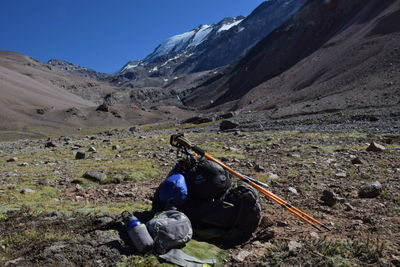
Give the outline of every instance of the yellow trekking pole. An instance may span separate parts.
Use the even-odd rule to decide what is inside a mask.
[[[171,136],[170,142],[172,146],[178,147],[182,147],[185,149],[190,149],[199,155],[208,159],[218,164],[222,167],[257,190],[265,196],[289,211],[303,221],[309,224],[320,231],[322,231],[321,227],[329,231],[332,231],[329,227],[322,223],[306,213],[295,207],[261,186],[263,184],[253,179],[249,179],[250,177],[245,176],[234,170],[228,166],[204,151],[200,148],[191,144],[182,134],[176,134]]]

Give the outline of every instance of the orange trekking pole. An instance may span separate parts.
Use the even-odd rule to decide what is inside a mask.
[[[177,134],[171,136],[170,142],[172,146],[178,147],[182,147],[185,149],[190,149],[199,155],[208,159],[218,164],[225,169],[254,188],[267,197],[273,201],[289,211],[303,221],[309,224],[320,231],[322,231],[321,227],[331,232],[331,229],[327,226],[301,210],[291,205],[291,204],[277,196],[263,187],[263,183],[259,182],[256,180],[241,174],[220,161],[204,151],[200,148],[191,144],[182,134]]]

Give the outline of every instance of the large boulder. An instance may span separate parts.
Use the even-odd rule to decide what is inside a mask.
[[[220,123],[220,130],[222,131],[234,129],[238,127],[240,125],[237,123],[233,122],[229,120],[225,120]]]
[[[386,148],[384,146],[377,143],[373,141],[366,150],[370,152],[381,152],[385,150]]]
[[[107,175],[102,171],[93,170],[89,170],[82,176],[85,178],[92,180],[92,181],[101,182],[105,181],[107,179]]]
[[[382,191],[382,186],[380,182],[378,181],[377,181],[370,184],[362,186],[359,190],[358,195],[361,198],[373,198],[379,196]]]

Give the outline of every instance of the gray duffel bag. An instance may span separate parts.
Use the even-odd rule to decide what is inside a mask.
[[[180,248],[184,246],[187,242],[191,240],[193,233],[193,231],[190,220],[188,218],[184,213],[174,210],[169,210],[161,213],[146,223],[146,226],[151,236],[154,240],[156,253],[163,254],[174,248]]]

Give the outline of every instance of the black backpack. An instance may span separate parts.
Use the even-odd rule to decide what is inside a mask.
[[[258,198],[258,194],[255,189],[242,182],[238,182],[223,198],[218,200],[192,199],[180,208],[191,220],[196,238],[208,241],[215,241],[227,245],[236,245],[249,239],[258,227],[261,217],[261,207]]]
[[[231,177],[229,173],[216,163],[209,160],[201,160],[193,166],[186,172],[185,177],[188,188],[189,198],[195,198],[209,200],[214,199],[218,199],[225,195],[231,186]]]

